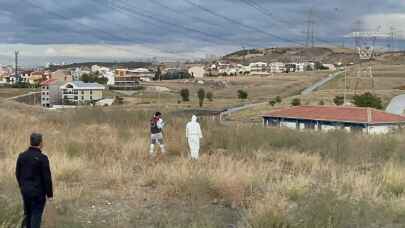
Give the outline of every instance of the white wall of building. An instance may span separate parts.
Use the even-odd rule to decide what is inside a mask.
[[[189,68],[188,72],[196,78],[202,78],[204,77],[206,72],[204,68],[204,66],[194,66],[190,68]]]
[[[282,121],[281,120],[280,126],[283,127],[289,128],[292,129],[297,129],[297,125],[296,122]]]
[[[386,126],[369,126],[368,129],[368,133],[371,134],[387,134],[391,132],[391,131],[395,129],[394,127]]]

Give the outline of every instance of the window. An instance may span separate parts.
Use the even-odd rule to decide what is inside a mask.
[[[93,91],[91,89],[90,92],[91,96],[93,93]]]
[[[84,96],[81,96],[81,100],[84,100]]]
[[[78,100],[78,96],[74,96],[74,100]]]
[[[304,122],[304,125],[305,129],[315,129],[316,123],[311,121],[306,121],[308,122]]]
[[[84,91],[81,91],[82,96],[84,93]]]
[[[93,100],[93,98],[94,97],[90,96],[90,100]]]

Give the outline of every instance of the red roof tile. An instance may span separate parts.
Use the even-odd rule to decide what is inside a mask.
[[[391,114],[386,112],[370,108],[350,107],[321,106],[320,106],[299,106],[295,107],[285,108],[270,112],[268,115],[264,115],[264,117],[272,117],[289,118],[311,120],[342,122],[359,123],[377,124],[384,123],[390,123],[405,122],[405,117],[403,116]]]

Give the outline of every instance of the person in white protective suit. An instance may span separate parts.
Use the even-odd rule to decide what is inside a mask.
[[[203,138],[203,137],[200,125],[197,121],[197,117],[193,114],[191,121],[187,123],[186,128],[186,138],[187,138],[191,154],[191,159],[195,159],[196,161],[199,157],[200,141],[200,139]]]

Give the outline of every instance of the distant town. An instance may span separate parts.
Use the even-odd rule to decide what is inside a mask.
[[[62,64],[54,65],[48,64],[47,67],[31,69],[17,68],[14,66],[0,66],[0,86],[19,88],[40,88],[40,103],[42,107],[47,108],[81,105],[110,105],[115,101],[111,99],[104,99],[103,91],[107,89],[116,90],[136,90],[142,82],[149,82],[159,80],[190,79],[199,79],[207,77],[229,77],[240,76],[244,77],[255,76],[270,76],[276,73],[286,73],[322,70],[336,71],[343,63],[323,63],[310,61],[296,62],[263,62],[239,63],[235,61],[225,60],[216,60],[202,64],[180,63],[170,63],[154,64],[142,63],[138,64],[145,66],[131,68],[127,67],[123,67],[118,64],[116,66],[110,67],[95,64],[90,66],[71,66]]]

